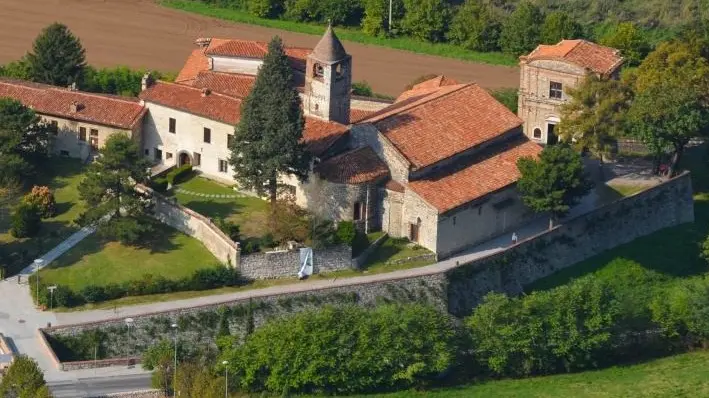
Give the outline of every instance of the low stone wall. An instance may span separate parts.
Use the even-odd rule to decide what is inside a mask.
[[[144,191],[151,192],[155,199],[155,206],[154,210],[156,219],[202,242],[209,251],[221,262],[235,266],[239,260],[239,244],[234,242],[206,217],[165,197],[148,187],[138,184],[137,189]]]
[[[448,311],[457,316],[470,314],[488,292],[495,291],[515,295],[522,293],[525,286],[605,251],[661,229],[694,221],[694,213],[691,180],[689,173],[684,174],[640,193],[622,199],[571,220],[560,226],[527,239],[504,251],[469,263],[463,264],[448,272],[449,287],[448,292]]]
[[[105,359],[93,361],[94,360],[80,361],[60,362],[60,370],[67,371],[86,369],[100,368],[116,366],[130,366],[139,364],[141,361],[141,356],[135,356],[137,357]]]
[[[404,263],[412,262],[417,261],[428,261],[435,262],[437,258],[436,253],[428,252],[420,255],[407,257],[394,260],[387,261],[386,265],[396,265]]]
[[[388,238],[388,234],[385,233],[373,242],[357,257],[352,259],[352,264],[353,268],[361,268],[366,262],[371,254]]]
[[[93,398],[165,398],[167,397],[162,390],[146,390],[130,392],[118,393],[107,394],[96,396],[91,397]]]
[[[239,263],[239,271],[241,276],[250,279],[271,279],[297,276],[301,266],[300,261],[300,249],[288,250],[249,254],[250,255],[241,255]],[[350,246],[346,245],[339,245],[319,250],[313,250],[313,273],[318,273],[338,271],[351,268],[352,261],[351,256],[352,251]]]

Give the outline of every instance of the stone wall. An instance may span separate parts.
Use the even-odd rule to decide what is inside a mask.
[[[91,397],[94,398],[163,398],[167,397],[163,391],[154,389],[152,390],[147,390],[128,392],[107,394]]]
[[[155,200],[155,217],[160,221],[202,242],[209,251],[220,261],[226,264],[234,265],[238,264],[238,259],[239,245],[226,236],[223,232],[206,217],[166,198],[158,193],[145,186],[139,185],[137,189],[149,191],[153,193]]]
[[[563,269],[610,249],[661,229],[693,221],[694,213],[690,173],[686,173],[634,196],[627,197],[574,219],[551,230],[525,240],[507,250],[460,266],[448,272],[449,287],[448,294],[448,311],[457,316],[468,315],[489,291],[496,291],[514,295],[522,293],[523,287]]]
[[[384,233],[383,235],[378,238],[373,242],[361,253],[356,257],[351,260],[353,268],[359,269],[365,264],[369,257],[385,240],[389,238],[388,234]]]
[[[250,279],[271,279],[297,276],[301,266],[300,261],[300,249],[288,250],[249,254],[250,255],[242,255],[239,262],[239,271],[241,276]],[[336,246],[319,250],[313,250],[313,273],[318,273],[338,271],[352,268],[352,251],[350,246],[344,245],[338,245]]]

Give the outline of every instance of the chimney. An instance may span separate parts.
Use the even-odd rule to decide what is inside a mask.
[[[211,92],[208,88],[202,88],[201,92],[201,96],[204,97],[208,96]]]
[[[195,40],[195,44],[199,47],[205,48],[208,47],[211,41],[211,38],[199,38]]]
[[[73,113],[79,112],[83,107],[84,106],[80,103],[76,101],[73,101],[70,105],[70,112]]]
[[[151,86],[154,82],[154,80],[150,71],[147,71],[142,78],[141,83],[141,91],[144,91]]]
[[[71,91],[77,91],[77,87],[76,82],[72,82],[71,84],[67,86],[68,90]]]

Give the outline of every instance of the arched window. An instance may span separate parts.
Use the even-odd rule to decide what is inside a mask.
[[[335,66],[335,71],[336,79],[340,79],[344,76],[346,68],[344,67],[346,66],[340,63]]]
[[[533,138],[537,139],[541,139],[542,135],[542,132],[540,128],[535,128],[533,132]]]
[[[323,77],[324,75],[324,68],[322,64],[316,63],[315,63],[313,67],[313,76],[316,77]]]

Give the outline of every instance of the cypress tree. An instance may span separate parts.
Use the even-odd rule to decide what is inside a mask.
[[[85,51],[80,41],[64,24],[54,23],[44,29],[35,40],[32,51],[27,57],[31,79],[37,82],[65,86],[78,81],[85,67]]]
[[[251,92],[242,105],[240,123],[236,126],[234,138],[230,147],[231,153],[229,161],[236,171],[235,178],[242,188],[254,190],[261,195],[267,194],[272,204],[276,201],[278,175],[282,173],[295,175],[302,181],[306,180],[309,172],[310,157],[301,141],[303,136],[304,122],[300,98],[292,83],[292,72],[280,38],[275,36],[269,44],[269,50],[260,69]]]

